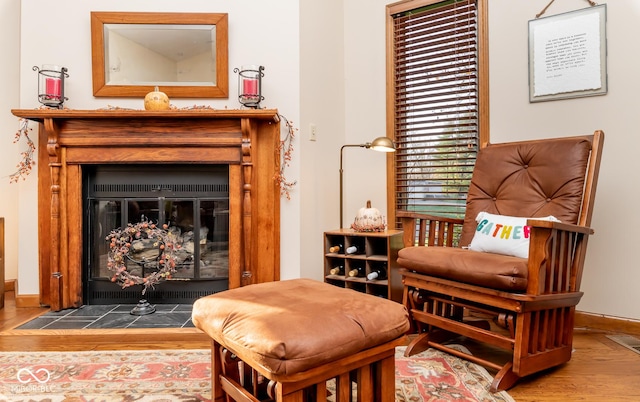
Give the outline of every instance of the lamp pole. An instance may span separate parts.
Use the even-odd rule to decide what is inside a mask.
[[[359,144],[347,144],[342,146],[340,150],[340,157],[339,180],[340,189],[339,190],[340,205],[339,209],[340,213],[340,224],[339,228],[343,229],[343,154],[344,148],[351,147],[358,147],[370,149],[380,152],[395,152],[395,145],[392,140],[386,137],[379,137],[370,142]]]
[[[340,223],[339,228],[342,229],[343,227],[343,152],[345,148],[350,147],[361,147],[370,148],[371,144],[369,142],[364,144],[349,144],[341,146],[340,155],[339,183],[340,187],[339,195],[340,199]]]

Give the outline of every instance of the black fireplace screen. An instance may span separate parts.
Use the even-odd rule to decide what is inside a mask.
[[[177,261],[176,272],[169,281],[163,282],[147,292],[144,297],[152,303],[190,303],[199,297],[227,289],[229,273],[228,253],[229,245],[229,210],[228,165],[130,165],[126,166],[95,166],[84,169],[84,186],[86,211],[84,253],[85,257],[84,299],[87,304],[136,303],[141,297],[141,286],[121,289],[119,285],[111,282],[112,272],[106,267],[109,248],[106,237],[112,230],[147,220],[166,226],[180,248],[175,254]],[[133,241],[127,260],[127,268],[133,275],[144,276],[157,269],[156,260],[158,249],[144,240]]]

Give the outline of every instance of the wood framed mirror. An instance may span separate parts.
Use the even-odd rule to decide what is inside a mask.
[[[228,98],[228,13],[168,13],[146,12],[91,12],[92,65],[93,95],[97,97],[143,97],[157,87],[171,98]]]

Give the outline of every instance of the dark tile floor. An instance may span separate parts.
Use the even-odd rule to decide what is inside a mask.
[[[95,305],[83,306],[77,309],[68,309],[57,312],[48,312],[16,328],[17,329],[100,329],[123,328],[181,328],[194,327],[191,318],[192,304],[157,304],[155,313],[145,315],[132,315],[131,311],[137,305]]]

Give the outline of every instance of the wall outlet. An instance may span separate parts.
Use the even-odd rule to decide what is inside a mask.
[[[313,123],[312,122],[309,126],[309,141],[316,141],[317,131],[317,126]]]

